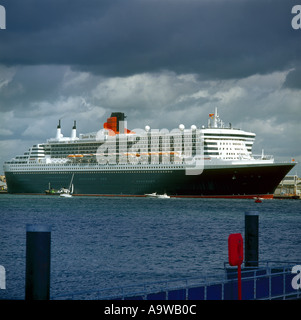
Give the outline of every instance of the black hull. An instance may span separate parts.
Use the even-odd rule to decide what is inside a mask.
[[[109,171],[92,172],[74,171],[74,195],[90,195],[141,196],[147,193],[157,192],[158,194],[165,193],[171,196],[188,197],[231,197],[238,198],[260,196],[268,198],[272,198],[276,188],[285,175],[293,168],[294,164],[280,164],[250,165],[224,168],[204,169],[203,173],[199,175],[186,175],[185,170],[131,171]],[[50,182],[52,188],[56,189],[69,186],[73,172],[35,172],[30,172],[32,173],[10,172],[5,173],[9,193],[45,194],[45,192],[48,188]]]

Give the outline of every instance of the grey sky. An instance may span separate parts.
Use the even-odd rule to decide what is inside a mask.
[[[223,120],[243,129],[255,132],[257,136],[254,148],[258,154],[263,147],[265,152],[283,160],[293,157],[301,162],[300,137],[301,101],[301,29],[295,31],[291,26],[293,1],[287,0],[92,0],[85,1],[46,0],[1,0],[1,4],[6,8],[6,30],[0,30],[0,165],[12,156],[23,153],[33,144],[54,136],[58,119],[62,118],[62,130],[65,136],[70,134],[73,120],[77,120],[79,132],[97,131],[113,110],[127,113],[129,128],[143,127],[147,124],[154,128],[175,128],[180,123],[201,125],[207,123],[208,114],[218,107]]]

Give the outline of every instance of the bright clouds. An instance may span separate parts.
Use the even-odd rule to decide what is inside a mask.
[[[300,116],[299,102],[301,98],[301,92],[282,87],[288,72],[278,72],[266,75],[256,75],[238,80],[204,81],[194,74],[180,75],[171,72],[153,73],[145,73],[127,77],[111,77],[107,78],[90,74],[86,72],[73,71],[69,68],[62,66],[60,73],[58,67],[54,68],[60,82],[59,91],[57,83],[50,87],[48,78],[43,85],[42,78],[39,87],[48,86],[48,96],[55,97],[50,100],[37,95],[32,102],[28,97],[27,104],[19,108],[4,108],[1,114],[1,126],[0,135],[3,140],[24,138],[41,142],[53,136],[58,119],[63,119],[63,132],[67,137],[70,133],[73,120],[78,120],[78,127],[81,132],[98,131],[112,111],[122,111],[128,115],[128,125],[134,128],[143,127],[147,124],[154,128],[160,128],[165,127],[171,129],[182,123],[188,126],[195,124],[199,126],[206,124],[208,114],[218,107],[221,116],[225,123],[231,122],[234,126],[256,132],[258,141],[258,149],[265,148],[272,153],[276,151],[280,157],[298,156],[301,152],[295,150],[301,132],[299,124]],[[27,98],[28,94],[24,89],[33,90],[25,84],[26,78],[22,83],[19,73],[24,71],[16,69],[14,76],[10,80],[10,87],[23,87],[18,94]],[[19,99],[16,90],[11,103]],[[5,94],[6,86],[2,86],[0,93]],[[283,142],[283,149],[279,148],[279,141]],[[289,140],[285,133],[290,133]],[[26,72],[30,73],[30,66]]]

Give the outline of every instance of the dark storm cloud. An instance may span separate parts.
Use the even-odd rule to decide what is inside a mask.
[[[19,110],[26,107],[27,111],[31,102],[45,100],[50,100],[56,98],[60,91],[61,84],[64,74],[66,68],[62,68],[55,66],[38,66],[22,66],[14,76],[12,81],[9,82],[1,92],[0,107],[0,111],[7,111],[12,109]]]
[[[109,0],[100,1],[92,0],[87,1],[75,0],[71,1],[1,0],[7,11],[7,28],[0,38],[0,61],[7,65],[26,64],[57,64],[70,65],[75,69],[110,76],[126,76],[138,73],[168,70],[178,73],[198,73],[208,78],[239,78],[258,73],[266,73],[287,68],[300,59],[300,34],[291,28],[291,10],[293,2],[285,0],[231,0],[227,1],[217,0]]]

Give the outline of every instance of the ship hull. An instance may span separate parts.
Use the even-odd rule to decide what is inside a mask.
[[[265,198],[272,198],[276,188],[285,175],[293,168],[294,164],[288,163],[284,164],[246,165],[243,166],[214,168],[205,168],[201,175],[186,175],[185,170],[133,170],[87,171],[41,172],[37,171],[31,172],[5,172],[8,190],[9,193],[20,194],[44,194],[50,183],[52,188],[57,189],[64,187],[68,187],[73,173],[74,195],[125,196],[142,196],[151,192],[164,193],[175,197],[252,198],[258,196]]]

